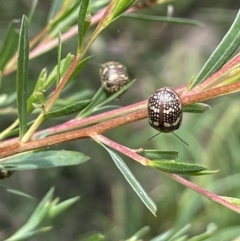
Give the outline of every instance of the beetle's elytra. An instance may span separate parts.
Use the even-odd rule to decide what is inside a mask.
[[[148,118],[150,126],[161,132],[168,133],[168,132],[172,132],[176,130],[180,127],[182,120],[182,104],[180,99],[176,92],[167,87],[165,87],[155,91],[150,97],[148,101]]]
[[[101,66],[99,71],[102,85],[108,92],[113,93],[117,92],[118,91],[125,85],[129,82],[129,78],[128,76],[126,67],[122,65],[122,64],[118,62],[111,61],[103,64]]]

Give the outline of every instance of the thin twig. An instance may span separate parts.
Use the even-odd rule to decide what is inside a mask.
[[[0,158],[12,155],[26,151],[37,149],[50,146],[56,144],[58,144],[73,140],[87,138],[93,135],[100,134],[117,127],[123,125],[137,121],[143,119],[147,117],[147,108],[122,116],[97,124],[93,126],[69,132],[47,137],[43,139],[38,140],[30,141],[26,143],[17,144],[13,144],[14,147],[10,146],[5,148],[0,149]],[[186,96],[183,94],[181,98],[183,105],[186,105],[204,101],[209,99],[230,93],[234,92],[239,91],[240,87],[240,82],[238,82],[233,84],[205,91],[204,92]]]
[[[168,174],[168,176],[169,176],[173,179],[180,183],[196,192],[197,192],[202,195],[232,210],[238,213],[240,213],[240,207],[233,204],[221,197],[199,186],[179,176],[175,174]]]

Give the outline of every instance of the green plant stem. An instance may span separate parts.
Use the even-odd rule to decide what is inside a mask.
[[[21,142],[27,142],[31,138],[33,134],[39,126],[44,120],[44,114],[50,111],[55,102],[58,98],[59,97],[62,90],[65,86],[66,85],[69,78],[76,67],[78,63],[78,59],[76,58],[75,58],[72,63],[70,67],[65,75],[56,89],[49,100],[45,106],[44,110],[42,111],[33,124],[26,133],[21,140]]]
[[[26,133],[20,141],[24,143],[30,140],[30,139],[39,126],[44,120],[44,114],[51,110],[52,107],[60,95],[63,89],[66,85],[70,77],[85,54],[96,38],[104,28],[103,26],[104,22],[103,19],[102,19],[91,36],[83,47],[83,48],[78,54],[73,61],[70,67],[65,75],[60,82],[60,83],[45,106],[45,107],[44,111],[42,111],[36,120]]]
[[[19,119],[16,119],[10,126],[0,133],[0,140],[4,139],[7,134],[11,131],[18,126],[19,122]]]

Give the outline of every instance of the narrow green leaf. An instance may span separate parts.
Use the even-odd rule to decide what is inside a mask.
[[[33,197],[21,191],[15,189],[9,188],[5,189],[10,193],[20,196],[28,198],[33,199]]]
[[[131,186],[136,193],[140,198],[147,208],[156,216],[156,213],[157,209],[156,205],[153,201],[148,195],[137,180],[130,170],[124,162],[122,158],[110,149],[101,143],[100,143],[108,152],[112,158],[119,170],[121,171],[125,178]]]
[[[100,1],[91,1],[91,13],[93,14],[99,12],[99,10],[104,8],[109,2],[109,0],[102,0]]]
[[[78,22],[78,53],[80,53],[83,44],[86,31],[85,29],[86,27],[86,18],[89,4],[89,0],[82,0],[80,3],[79,11]]]
[[[158,235],[149,241],[168,241],[168,239],[173,232],[173,230],[171,229],[167,231]]]
[[[54,188],[50,188],[50,189],[38,205],[37,207],[32,214],[29,219],[27,223],[25,224],[28,224],[28,228],[33,229],[39,226],[42,222],[44,220],[45,214],[49,212],[51,205],[50,205],[52,198],[53,200]]]
[[[39,235],[43,233],[49,232],[52,228],[51,226],[47,227],[46,227],[34,230],[35,231],[30,231],[22,233],[20,234],[22,235],[17,235],[17,237],[13,236],[15,237],[10,237],[10,238],[3,241],[25,241],[32,237],[36,237],[36,235]]]
[[[0,69],[0,90],[2,86],[2,71]],[[1,105],[1,104],[0,103],[0,105]]]
[[[206,168],[205,166],[189,163],[185,163],[172,161],[166,160],[167,161],[160,160],[162,161],[154,160],[156,161],[152,161],[147,165],[153,167],[165,172],[172,173],[181,174],[185,174],[194,173],[206,170]]]
[[[233,204],[240,206],[240,199],[231,197],[221,196],[221,197],[230,202]]]
[[[38,1],[39,0],[33,0],[31,6],[28,16],[28,19],[29,23],[30,23],[35,11]]]
[[[172,17],[156,16],[143,14],[131,13],[129,15],[129,13],[125,15],[123,15],[123,17],[130,18],[138,20],[151,21],[156,21],[170,23],[179,24],[194,25],[199,26],[203,26],[203,24],[199,21],[191,19],[187,19],[181,18]]]
[[[169,238],[168,237],[167,241],[181,241],[181,237],[187,237],[182,235],[184,235],[190,230],[191,226],[191,224],[188,224],[176,232]],[[185,238],[182,240],[184,241],[187,239]]]
[[[69,199],[62,202],[58,204],[53,206],[50,211],[49,216],[50,219],[54,218],[58,216],[65,211],[70,207],[76,203],[80,198],[81,197],[75,197],[70,199]]]
[[[69,68],[72,63],[73,59],[74,59],[74,55],[70,54],[68,54],[66,58],[61,61],[61,65],[60,72],[61,76],[65,75]]]
[[[44,86],[43,86],[45,90],[47,90],[54,84],[57,77],[57,66],[55,66],[47,78],[48,79],[44,82]],[[75,57],[71,54],[68,54],[67,57],[62,60],[61,61],[61,65],[60,72],[62,76],[64,75],[69,68],[74,58]]]
[[[0,95],[0,104],[1,108],[6,107],[12,104],[14,103],[12,102],[15,102],[17,97],[16,92],[12,92],[14,93],[4,94]]]
[[[26,16],[23,16],[22,21],[20,32],[18,48],[18,56],[17,77],[17,102],[19,121],[19,134],[20,140],[26,132],[27,128],[27,93],[28,73],[29,51],[28,27],[28,20]]]
[[[135,83],[136,79],[135,79],[131,81],[120,89],[120,90],[113,94],[109,95],[109,97],[104,101],[99,104],[98,107],[102,106],[111,101],[117,98],[118,97],[119,97],[125,92]]]
[[[68,28],[71,24],[75,23],[78,15],[79,9],[79,5],[81,1],[82,0],[77,0],[73,1],[65,1],[65,3],[60,6],[61,8],[59,12],[59,14],[58,12],[55,18],[50,21],[50,34],[52,37],[57,35],[59,31],[61,31],[64,29]]]
[[[86,16],[84,26],[83,33],[83,37],[85,37],[89,28],[91,25],[92,20],[92,16],[89,12]]]
[[[233,70],[228,73],[228,76],[227,74],[220,77],[220,81],[219,82],[221,83],[214,85],[217,87],[228,85],[236,82],[239,82],[240,78],[240,72],[239,65],[235,70],[233,66]]]
[[[5,241],[14,241],[27,240],[31,237],[41,233],[49,231],[51,227],[44,227],[45,223],[49,223],[53,217],[55,217],[66,210],[68,208],[74,204],[78,199],[78,197],[73,198],[65,201],[59,204],[57,204],[59,198],[52,200],[53,198],[54,189],[52,187],[36,208],[26,223],[14,234],[9,238]]]
[[[10,131],[4,135],[4,138],[9,137],[15,135],[19,133],[19,128],[16,128]],[[28,122],[27,125],[28,128],[31,126],[34,121],[30,121],[32,122]]]
[[[69,115],[72,114],[77,113],[82,110],[90,104],[92,100],[84,100],[67,106],[57,110],[53,111],[50,112],[44,115],[44,117],[45,119]]]
[[[77,116],[81,117],[85,117],[88,116],[99,109],[101,107],[111,101],[115,99],[122,94],[129,88],[131,87],[131,85],[137,80],[133,80],[123,87],[117,92],[113,94],[108,93],[103,87],[99,88],[99,89],[95,95],[94,94],[93,101]]]
[[[188,80],[187,86],[190,86],[194,84],[195,78],[194,76],[191,76],[189,82]]]
[[[164,160],[174,160],[178,159],[178,152],[176,151],[168,151],[152,150],[144,149],[138,152],[137,153],[151,160],[157,160],[155,159],[159,160],[163,159]]]
[[[50,10],[48,15],[47,22],[50,22],[61,8],[63,5],[64,0],[54,0],[52,3]]]
[[[112,110],[117,109],[122,107],[123,106],[115,105],[109,105],[105,106],[97,108],[97,110],[92,113],[96,114],[101,113]]]
[[[47,79],[47,75],[48,73],[46,68],[43,68],[40,73],[36,82],[35,89],[34,87],[34,91],[37,91],[42,92],[46,90],[46,88],[45,84]]]
[[[115,20],[119,17],[127,10],[137,1],[135,0],[118,0],[116,1],[112,1],[112,4],[116,4],[113,10],[110,14],[110,15],[107,19],[107,24],[108,24]]]
[[[193,237],[187,240],[190,241],[197,241],[210,240],[207,238],[210,238],[218,228],[216,224],[214,223],[210,223],[207,228],[207,231],[199,235]]]
[[[228,31],[218,46],[208,59],[194,81],[190,84],[189,83],[188,90],[189,90],[193,88],[202,82],[222,67],[232,55],[240,45],[240,11],[239,11],[233,23]]]
[[[202,171],[190,173],[186,173],[185,175],[193,176],[197,176],[208,175],[214,174],[220,171],[218,170],[210,170],[212,171],[208,170],[210,171]]]
[[[11,22],[8,28],[6,36],[4,41],[2,45],[2,48],[0,54],[0,70],[3,71],[5,66],[13,55],[14,55],[17,50],[18,42],[19,35],[15,27],[16,23],[15,22]]]
[[[36,232],[32,232],[35,230],[40,226],[47,217],[48,214],[51,207],[51,205],[50,204],[53,196],[54,190],[54,188],[51,188],[39,204],[27,222],[14,234],[9,238],[5,241],[15,241],[22,240],[26,237],[28,237],[28,233],[32,233],[29,237],[35,233]]]
[[[37,103],[38,103],[38,97],[36,94],[36,92],[42,92],[42,94],[48,90],[54,83],[57,78],[57,66],[55,66],[53,70],[51,72],[47,78],[47,70],[44,68],[41,72],[36,83],[36,85],[33,92],[28,99],[27,104],[27,109],[28,113],[30,113],[35,109],[33,105]],[[74,56],[70,54],[68,54],[66,58],[62,60],[61,59],[60,70],[60,75],[64,75],[69,68],[73,60]]]
[[[5,158],[1,160],[1,165],[2,165],[4,169],[11,170],[26,170],[31,169],[48,168],[64,166],[77,165],[83,163],[89,159],[89,157],[80,152],[68,151],[63,150],[61,151],[49,151],[29,152],[20,154]]]
[[[55,104],[54,107],[57,108],[62,108],[73,103],[75,103],[83,100],[90,99],[93,95],[94,91],[89,89],[86,89],[82,90],[76,90],[76,92],[74,93],[70,93],[72,94],[63,99],[58,99]]]
[[[198,103],[189,105],[183,107],[183,112],[196,113],[204,113],[208,108],[210,109],[212,108],[208,105],[203,103]]]
[[[102,86],[96,93],[93,98],[91,103],[82,111],[81,112],[78,116],[83,117],[89,116],[93,112],[95,107],[99,104],[101,103],[108,98],[110,94],[105,91],[104,90]]]
[[[141,239],[139,238],[141,238],[145,235],[150,231],[150,227],[149,226],[145,226],[128,239],[125,241],[137,241]]]
[[[59,30],[58,37],[58,51],[57,66],[57,73],[56,86],[58,86],[60,82],[61,76],[60,69],[61,71],[61,61],[62,45],[61,33]]]
[[[78,64],[69,78],[69,81],[71,81],[80,71],[88,62],[92,57],[93,56],[89,56],[85,58],[79,63]]]
[[[21,191],[11,188],[7,187],[3,185],[0,185],[0,187],[4,188],[5,189],[10,193],[15,194],[19,196],[25,197],[30,199],[34,199],[34,197]]]

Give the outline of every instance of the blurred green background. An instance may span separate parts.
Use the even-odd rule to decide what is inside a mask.
[[[207,240],[231,240],[240,235],[240,219],[239,215],[189,190],[155,170],[146,168],[123,156],[125,161],[136,177],[158,206],[157,218],[153,216],[130,187],[116,167],[108,154],[91,140],[82,140],[52,147],[50,149],[64,149],[80,151],[91,157],[90,161],[78,166],[53,169],[17,172],[10,178],[2,180],[0,184],[22,191],[34,196],[37,200],[31,200],[8,193],[2,187],[0,201],[0,240],[6,238],[20,227],[27,220],[39,201],[51,187],[55,186],[55,194],[63,200],[80,195],[81,200],[70,209],[55,222],[53,231],[30,240],[78,240],[96,232],[101,232],[110,240],[118,240],[127,238],[144,226],[150,226],[151,230],[144,240],[149,240],[159,234],[175,227],[181,228],[188,224],[192,225],[189,235],[196,235],[205,231],[208,224],[214,222],[219,228],[215,235]],[[180,0],[171,3],[174,8],[174,16],[195,19],[203,22],[203,27],[135,20],[122,17],[115,22],[98,37],[88,54],[94,56],[75,81],[72,87],[65,92],[64,97],[87,88],[94,93],[99,87],[98,64],[113,60],[121,62],[128,67],[129,75],[137,80],[133,87],[113,104],[124,106],[146,99],[157,89],[163,86],[175,88],[185,84],[196,75],[231,25],[238,10],[239,2],[232,0],[212,1]],[[182,126],[176,133],[189,144],[189,148],[171,134],[162,134],[148,142],[150,137],[156,133],[148,124],[146,119],[108,132],[105,136],[131,148],[154,148],[164,150],[178,150],[180,161],[206,165],[210,169],[220,169],[216,175],[189,178],[194,182],[223,196],[240,197],[240,166],[239,149],[240,137],[239,110],[240,95],[237,93],[232,95],[215,99],[207,102],[213,108],[202,114],[185,114]],[[4,38],[8,23],[13,19],[21,19],[22,15],[28,13],[31,4],[31,0],[20,0],[16,1],[2,1],[0,5],[0,46]],[[57,48],[48,53],[30,61],[29,74],[34,81],[44,66],[50,71],[57,62]],[[30,26],[30,39],[44,27],[51,1],[43,0],[38,3],[35,15]],[[16,72],[3,79],[1,93],[10,93],[14,90]],[[142,12],[154,15],[166,15],[167,5],[155,6]],[[63,44],[63,56],[70,52],[74,53],[77,40],[73,38]],[[0,130],[4,129],[15,119],[15,115],[1,116]],[[62,118],[49,122],[42,127],[51,126],[66,120]]]

